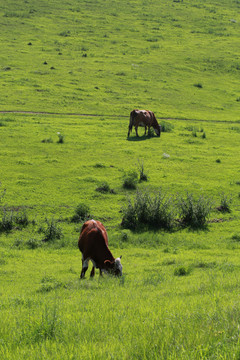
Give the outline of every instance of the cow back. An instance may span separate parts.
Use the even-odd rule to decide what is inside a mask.
[[[81,231],[78,243],[79,250],[81,251],[84,259],[90,258],[90,259],[94,260],[97,265],[97,267],[102,266],[105,260],[113,261],[115,260],[108,247],[108,238],[106,230],[104,226],[98,221],[92,220],[88,220],[90,221],[85,222],[81,230]]]

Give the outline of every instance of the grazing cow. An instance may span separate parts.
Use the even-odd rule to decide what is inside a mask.
[[[84,223],[82,227],[78,243],[78,247],[82,254],[82,269],[81,273],[80,278],[84,278],[86,272],[88,268],[88,263],[90,259],[93,263],[93,267],[90,276],[93,277],[95,273],[95,268],[99,268],[101,276],[102,272],[109,273],[120,276],[122,275],[122,270],[121,257],[115,259],[109,249],[108,244],[108,238],[107,233],[105,228],[101,222],[93,220],[89,220]]]
[[[133,126],[135,127],[136,135],[138,138],[138,126],[145,127],[145,134],[146,136],[146,131],[148,127],[148,133],[150,129],[152,126],[157,136],[160,137],[161,131],[161,125],[159,125],[153,112],[152,111],[144,110],[140,110],[134,109],[130,114],[130,118],[128,136],[129,137],[131,131]]]

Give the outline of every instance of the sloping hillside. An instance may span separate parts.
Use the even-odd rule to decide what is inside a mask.
[[[218,1],[177,0],[129,1],[81,1],[71,0],[20,1],[16,2],[7,0],[0,5],[1,42],[0,67],[1,82],[0,87],[0,110],[23,110],[63,112],[78,112],[98,114],[128,114],[130,109],[136,107],[151,108],[158,116],[205,119],[239,120],[240,94],[239,90],[240,60],[239,42],[240,2],[224,0]]]

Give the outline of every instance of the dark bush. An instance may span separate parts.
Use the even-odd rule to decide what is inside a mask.
[[[221,212],[226,212],[230,213],[231,211],[230,206],[232,202],[232,200],[230,196],[228,196],[223,193],[222,193],[220,202],[220,206],[216,209]]]
[[[103,193],[107,193],[111,191],[109,184],[107,182],[103,182],[101,185],[96,188],[96,191]]]
[[[233,235],[232,236],[232,240],[239,242],[240,242],[240,235],[239,234],[235,234]]]
[[[0,232],[8,232],[12,230],[14,226],[14,218],[13,211],[8,211],[4,209],[3,211],[2,220],[0,222]]]
[[[18,211],[16,215],[15,216],[15,222],[16,224],[21,226],[24,227],[28,225],[29,224],[29,220],[25,209],[21,209],[23,210]]]
[[[72,222],[76,223],[81,222],[89,218],[90,216],[90,208],[85,204],[81,203],[76,207],[75,212],[76,213],[72,216],[71,221]]]
[[[58,225],[57,221],[53,219],[50,221],[47,219],[46,218],[47,227],[42,230],[44,234],[44,236],[43,241],[46,242],[53,241],[57,239],[61,239],[63,235],[62,236],[62,231],[60,227]]]
[[[173,125],[170,123],[165,121],[161,121],[160,126],[161,124],[161,131],[164,132],[170,132],[174,129],[174,125]]]
[[[189,226],[193,228],[200,228],[205,226],[207,221],[207,217],[208,217],[211,210],[211,203],[209,199],[204,197],[205,196],[201,196],[198,198],[194,198],[192,194],[187,193],[185,198],[181,197],[179,198],[178,203],[178,208],[179,210],[181,223],[186,226]]]
[[[30,249],[35,249],[41,246],[41,245],[40,241],[34,238],[32,238],[27,241],[26,242],[26,246]]]
[[[148,192],[143,193],[143,192],[138,191],[133,201],[129,200],[127,206],[123,209],[123,213],[122,226],[133,230],[142,228],[146,227],[150,229],[159,229],[161,228],[169,230],[173,229],[174,221],[174,213],[172,201],[168,198],[160,191],[154,196],[150,196]]]
[[[123,177],[123,187],[127,189],[136,189],[138,180],[138,175],[136,171],[134,170],[129,170]]]
[[[142,160],[141,164],[139,160],[138,159],[139,171],[139,180],[140,182],[144,181],[148,181],[148,177],[144,170],[144,164]]]
[[[133,230],[136,230],[138,223],[137,215],[136,212],[134,204],[133,205],[131,201],[129,198],[127,206],[124,207],[122,211],[123,211],[123,215],[122,224],[121,222],[122,227]]]
[[[190,269],[185,267],[186,266],[180,266],[174,270],[174,275],[177,276],[185,276],[190,274]]]

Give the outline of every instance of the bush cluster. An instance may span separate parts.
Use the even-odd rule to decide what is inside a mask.
[[[71,219],[71,222],[78,223],[88,219],[90,216],[90,210],[89,206],[83,203],[81,203],[76,207],[75,212]]]
[[[193,228],[200,228],[205,226],[209,214],[211,210],[212,205],[210,200],[202,195],[198,198],[195,198],[191,193],[190,195],[187,191],[186,197],[180,197],[178,201],[178,206],[180,218],[183,225],[189,226]]]
[[[0,232],[8,232],[15,228],[16,227],[24,227],[28,225],[29,224],[29,220],[26,212],[25,209],[21,209],[14,212],[13,210],[8,210],[4,208],[2,213],[2,217],[0,221]]]
[[[127,189],[136,189],[138,181],[138,175],[136,171],[135,170],[131,170],[127,172],[126,172],[123,177],[123,187]]]
[[[57,239],[61,239],[63,236],[62,231],[58,224],[56,220],[52,219],[50,220],[46,219],[46,227],[42,229],[42,231],[44,235],[43,241],[46,242],[53,241]]]
[[[160,190],[155,196],[151,196],[148,192],[137,191],[135,199],[132,201],[129,199],[126,207],[122,209],[123,213],[122,226],[134,230],[143,227],[159,229],[161,228],[169,230],[173,228],[174,216],[174,212],[171,203],[172,203],[170,198],[167,198]]]
[[[182,226],[188,226],[192,228],[201,228],[205,226],[212,207],[211,201],[208,198],[201,196],[197,198],[187,192],[185,197],[179,196],[175,199],[171,196],[167,196],[161,190],[153,196],[146,192],[137,191],[135,198],[132,200],[129,199],[127,205],[122,210],[123,214],[122,223],[122,227],[134,230],[143,228],[154,229],[161,229],[172,230],[176,227],[176,223]],[[180,218],[176,218],[177,214]]]

